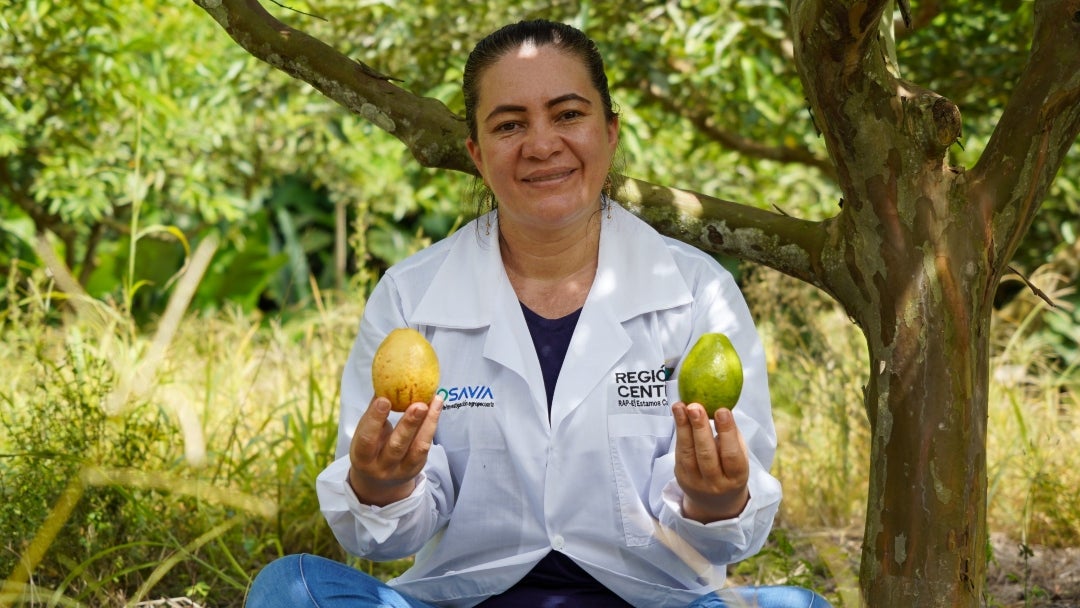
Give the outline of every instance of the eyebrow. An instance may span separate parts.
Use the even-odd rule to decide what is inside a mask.
[[[592,102],[588,99],[575,93],[568,93],[550,100],[544,105],[549,109],[553,108],[565,102],[574,101],[582,102],[591,106]],[[497,106],[486,116],[485,121],[489,120],[496,115],[503,113],[508,113],[525,112],[526,108],[523,106],[506,104]]]

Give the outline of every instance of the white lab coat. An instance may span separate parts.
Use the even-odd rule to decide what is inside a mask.
[[[651,608],[682,606],[723,584],[726,564],[756,553],[766,540],[782,495],[778,481],[768,473],[776,446],[762,347],[747,308],[734,280],[715,260],[694,248],[662,235],[616,204],[608,216],[603,213],[598,270],[569,347],[555,391],[549,419],[541,370],[519,303],[502,267],[495,216],[482,218],[390,269],[371,294],[343,375],[337,459],[318,477],[317,488],[322,511],[340,542],[348,552],[378,560],[416,555],[414,567],[389,583],[407,594],[442,606],[469,607],[514,585],[551,549],[565,553],[606,586],[634,605]],[[381,508],[361,505],[347,485],[349,443],[358,420],[372,398],[370,367],[374,351],[389,331],[407,325],[427,336],[439,356],[444,407],[425,470],[412,496]],[[669,406],[678,399],[674,369],[701,333],[720,330],[729,335],[745,366],[745,384],[734,415],[750,451],[749,503],[739,517],[706,525],[681,517],[681,491],[673,477],[674,422]]]

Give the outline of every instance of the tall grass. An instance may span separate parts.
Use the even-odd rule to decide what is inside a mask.
[[[865,339],[836,303],[806,284],[766,268],[754,268],[743,287],[766,349],[778,444],[773,470],[784,488],[784,498],[770,542],[761,553],[735,569],[738,583],[791,583],[816,589],[838,606],[858,606],[858,539],[862,533],[869,467],[869,427],[862,401],[867,359]]]
[[[333,455],[339,377],[364,304],[359,296],[319,293],[313,309],[271,318],[233,308],[184,315],[163,346],[159,327],[138,329],[122,303],[85,302],[73,307],[57,299],[51,277],[43,271],[14,264],[0,283],[0,358],[6,367],[0,378],[0,576],[9,579],[0,606],[124,606],[155,598],[186,596],[210,606],[240,606],[249,582],[261,566],[280,554],[306,551],[346,560],[318,511],[313,480]],[[737,566],[735,580],[805,584],[825,591],[839,605],[854,606],[858,537],[862,533],[869,451],[868,428],[861,401],[866,359],[863,338],[838,307],[805,285],[759,268],[745,286],[767,347],[780,446],[774,470],[785,486],[785,499],[772,540],[762,555]],[[990,529],[1008,533],[1018,543],[1078,545],[1080,466],[1076,449],[1079,374],[1075,366],[1062,365],[1042,330],[1044,316],[1057,313],[1025,292],[1016,305],[995,318],[989,443]],[[400,571],[408,561],[379,565],[353,560],[353,564],[385,577]],[[1033,277],[1051,297],[1066,289],[1050,275]],[[155,349],[165,346],[151,372],[135,373]]]
[[[91,304],[97,315],[59,307],[44,271],[13,267],[8,271],[0,352],[6,368],[0,387],[0,573],[9,583],[0,605],[125,605],[155,597],[190,596],[216,606],[240,606],[244,591],[258,567],[280,554],[304,550],[344,558],[318,512],[313,479],[331,458],[335,441],[338,379],[363,305],[358,299],[321,299],[317,308],[284,321],[245,314],[232,307],[215,313],[188,315],[178,324],[154,370],[138,366],[155,347],[154,333],[141,331],[125,319],[122,305]]]
[[[1080,357],[1064,351],[1055,333],[1047,330],[1065,318],[1078,318],[1072,304],[1076,291],[1075,281],[1047,266],[1035,272],[1030,280],[1047,298],[1025,291],[995,317],[994,334],[997,347],[994,358],[988,448],[992,455],[989,468],[990,521],[992,526],[1007,532],[1019,545],[1080,546],[1080,449],[1080,380]],[[1080,327],[1073,325],[1073,344],[1080,340]]]

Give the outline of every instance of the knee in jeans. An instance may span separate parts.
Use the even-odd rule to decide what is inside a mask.
[[[742,608],[746,607],[759,608],[832,608],[827,600],[812,590],[796,586],[763,586],[734,588],[735,598],[729,601],[731,608]]]
[[[805,595],[807,608],[832,608],[830,603],[821,595],[811,590],[803,588],[799,588]]]
[[[263,567],[252,582],[245,603],[245,608],[260,608],[272,606],[303,606],[310,599],[303,579],[301,565],[302,555],[289,555],[277,559]]]

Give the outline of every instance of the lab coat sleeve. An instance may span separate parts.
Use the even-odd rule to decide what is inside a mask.
[[[690,348],[701,334],[708,332],[722,332],[728,335],[740,356],[744,367],[744,388],[733,414],[749,450],[750,471],[748,483],[750,499],[743,511],[735,518],[704,524],[684,517],[681,508],[683,493],[674,477],[674,435],[671,442],[671,451],[655,461],[649,500],[663,534],[672,534],[688,544],[714,564],[727,564],[741,560],[759,551],[768,538],[782,495],[779,481],[769,473],[776,450],[776,436],[771,411],[764,349],[747,306],[737,285],[728,273],[721,271],[719,275],[705,276],[695,284],[695,307],[692,336],[686,348]],[[677,382],[671,387],[677,392]]]
[[[321,510],[338,541],[348,553],[376,560],[398,559],[414,554],[444,526],[449,519],[455,497],[444,449],[436,443],[430,450],[427,462],[411,495],[401,500],[382,507],[361,504],[348,484],[349,448],[356,426],[372,398],[371,364],[376,348],[392,329],[407,326],[405,313],[391,276],[387,275],[376,287],[366,304],[359,331],[343,371],[336,459],[318,477],[316,487]],[[396,425],[402,414],[391,412],[390,422]]]
[[[686,543],[713,564],[730,564],[747,558],[758,552],[765,544],[779,505],[781,494],[779,482],[767,472],[752,457],[749,484],[750,500],[740,515],[734,518],[705,524],[685,518],[682,514],[681,503],[684,494],[672,474],[661,487],[654,489],[652,498],[653,506],[659,513],[658,523],[661,537],[675,537]],[[665,456],[660,466],[673,466],[674,458],[671,454]]]

